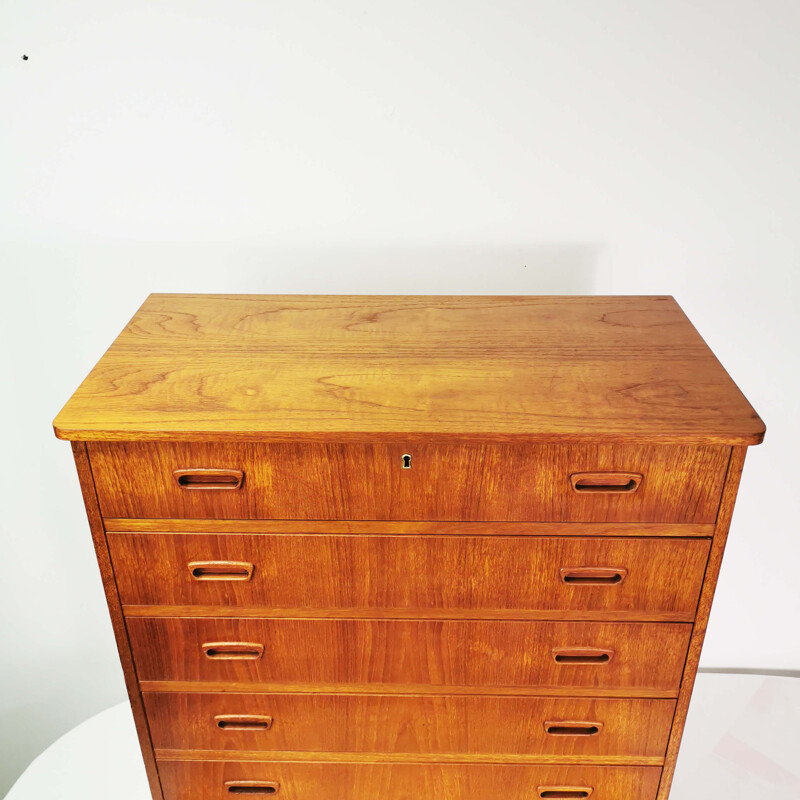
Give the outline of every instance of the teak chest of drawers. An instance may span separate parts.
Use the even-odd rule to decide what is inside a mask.
[[[762,441],[764,425],[671,297],[339,297],[151,295],[54,421],[57,435],[71,442],[154,800],[232,800],[232,796],[277,796],[276,800],[411,800],[536,799],[667,800],[747,445]]]

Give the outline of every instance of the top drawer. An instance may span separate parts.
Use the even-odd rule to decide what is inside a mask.
[[[183,518],[337,520],[387,520],[711,523],[715,522],[730,449],[716,446],[545,445],[495,444],[382,444],[131,442],[90,442],[88,448],[101,511],[106,518]]]

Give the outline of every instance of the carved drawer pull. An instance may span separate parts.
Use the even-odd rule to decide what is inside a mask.
[[[264,645],[259,643],[237,642],[216,642],[214,643],[206,643],[202,645],[203,652],[206,657],[213,660],[255,660],[260,659],[263,655],[264,649]]]
[[[224,784],[228,794],[247,795],[274,795],[278,793],[279,789],[279,783],[272,781],[255,781],[244,780],[240,781],[228,781]]]
[[[546,734],[550,736],[574,736],[585,737],[598,735],[602,731],[603,723],[599,722],[589,722],[583,721],[579,722],[567,721],[545,721],[544,726]]]
[[[543,787],[538,787],[538,796],[544,800],[548,798],[554,800],[579,800],[582,798],[589,798],[593,791],[593,787],[565,786],[547,786]]]
[[[623,568],[583,567],[574,567],[570,568],[562,568],[560,572],[562,583],[573,585],[601,585],[608,586],[621,584],[627,576],[627,570]]]
[[[587,472],[573,473],[570,477],[570,482],[574,491],[580,493],[629,493],[637,491],[643,479],[643,475],[639,473],[627,472]]]
[[[181,488],[189,490],[236,490],[242,488],[245,473],[241,470],[225,469],[185,469],[173,471],[173,475]]]
[[[254,564],[247,562],[225,561],[195,561],[188,564],[188,568],[193,578],[197,580],[214,581],[226,580],[231,581],[249,581],[252,577],[254,569]]]
[[[214,717],[216,725],[222,730],[243,731],[267,731],[271,728],[273,721],[272,716],[262,715],[218,715]]]
[[[554,648],[553,655],[555,661],[560,664],[585,665],[602,665],[610,662],[614,654],[614,650],[606,650],[598,648]]]

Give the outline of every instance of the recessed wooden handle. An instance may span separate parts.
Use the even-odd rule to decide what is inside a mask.
[[[249,581],[252,577],[254,569],[254,564],[247,562],[223,561],[195,561],[189,563],[188,567],[191,575],[195,580],[214,581]]]
[[[548,798],[554,800],[578,800],[582,798],[589,798],[593,791],[593,787],[569,786],[546,786],[542,787],[538,787],[538,796],[544,800]]]
[[[598,722],[576,721],[545,721],[544,726],[546,734],[550,736],[565,736],[586,737],[598,735],[602,731],[603,723]]]
[[[202,651],[207,658],[214,660],[255,660],[260,659],[263,655],[264,649],[264,645],[260,643],[238,642],[215,642],[202,644]]]
[[[643,475],[639,473],[627,472],[609,472],[599,471],[597,472],[589,472],[573,473],[570,477],[570,482],[574,491],[580,493],[628,493],[635,492],[639,487],[643,479]]]
[[[262,715],[218,715],[214,717],[216,725],[222,730],[241,731],[266,731],[270,730],[273,720],[272,716]]]
[[[553,650],[553,656],[555,661],[560,664],[583,665],[601,665],[610,662],[614,654],[614,650],[607,650],[596,648],[557,648]]]
[[[244,478],[243,470],[225,469],[185,469],[173,471],[173,475],[181,488],[189,490],[236,490],[241,488]]]
[[[224,785],[228,793],[240,795],[274,795],[278,793],[279,789],[279,783],[272,781],[253,781],[243,780],[241,781],[227,781]]]
[[[623,568],[583,567],[573,567],[560,569],[562,583],[573,585],[590,585],[611,586],[621,584],[627,576],[627,570]]]

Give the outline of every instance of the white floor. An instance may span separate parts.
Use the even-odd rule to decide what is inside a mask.
[[[699,674],[693,695],[670,800],[691,800],[714,797],[730,800],[795,800],[800,798],[800,678],[768,677],[749,675]]]
[[[800,679],[745,675],[703,674],[698,676],[670,800],[696,800],[700,798],[723,797],[727,800],[800,800]],[[122,703],[99,714],[71,730],[37,758],[15,784],[5,800],[41,800],[48,798],[71,800],[149,800],[149,793],[129,705]]]

